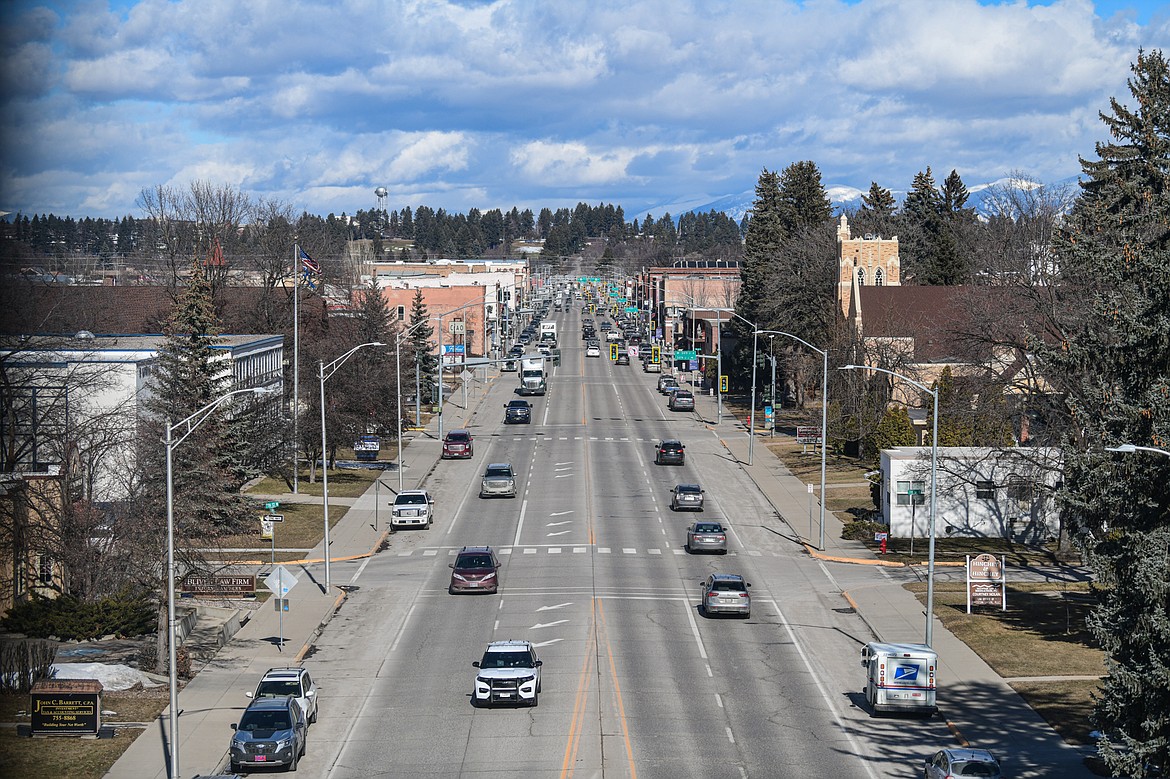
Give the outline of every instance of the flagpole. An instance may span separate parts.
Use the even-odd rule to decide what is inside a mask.
[[[298,244],[294,242],[292,262],[292,272],[294,283],[293,317],[294,353],[293,380],[294,385],[292,414],[294,431],[292,452],[293,456],[293,471],[292,490],[293,494],[298,494],[299,490],[298,467],[299,431],[299,311],[298,303],[299,297],[299,269]]]

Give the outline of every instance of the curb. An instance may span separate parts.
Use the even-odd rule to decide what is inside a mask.
[[[308,653],[313,647],[316,639],[320,636],[324,629],[338,611],[348,596],[347,592],[342,590],[338,595],[332,606],[326,613],[317,626],[311,633],[293,659],[293,664],[301,664],[304,660]]]

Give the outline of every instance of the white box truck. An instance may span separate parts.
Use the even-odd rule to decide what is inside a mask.
[[[539,355],[530,355],[522,358],[519,370],[520,385],[519,390],[519,395],[546,395],[547,385],[546,358]]]
[[[861,662],[866,671],[865,698],[874,713],[895,712],[930,715],[936,711],[936,683],[937,653],[924,644],[870,642],[862,649]]]
[[[555,348],[557,339],[557,326],[555,322],[548,322],[542,321],[540,324],[539,343],[549,344],[550,348]]]

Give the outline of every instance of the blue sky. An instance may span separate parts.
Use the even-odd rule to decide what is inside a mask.
[[[1048,182],[1073,177],[1104,132],[1097,115],[1114,95],[1126,103],[1126,80],[1139,48],[1170,50],[1170,14],[1164,4],[1134,1],[978,2],[974,0],[601,0],[562,2],[555,0],[340,0],[324,3],[295,0],[181,0],[22,2],[7,6],[1,33],[4,85],[0,123],[0,211],[110,217],[142,214],[135,202],[142,188],[207,179],[322,215],[375,207],[374,188],[386,186],[390,208],[425,205],[453,210],[619,203],[630,214],[681,210],[752,189],[761,169],[782,169],[796,160],[814,160],[834,192],[880,184],[897,191],[907,189],[915,173],[931,165],[940,179],[956,168],[970,186],[1020,172]]]

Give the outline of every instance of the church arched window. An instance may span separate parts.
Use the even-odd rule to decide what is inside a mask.
[[[857,270],[858,286],[864,286],[866,281],[865,275],[865,269],[859,266]]]
[[[874,279],[874,286],[883,286],[884,282],[884,277],[882,269],[880,268],[875,270]]]

